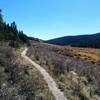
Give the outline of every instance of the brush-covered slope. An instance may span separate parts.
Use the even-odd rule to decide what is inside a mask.
[[[89,35],[85,35],[71,36],[67,36],[63,37],[50,40],[46,41],[47,43],[59,45],[68,45],[78,47],[89,47],[96,48],[100,48],[100,33],[96,33],[96,34]]]
[[[83,59],[84,55],[82,55],[83,51],[83,50],[85,51],[83,52],[88,51],[87,55],[85,56],[89,57],[92,52],[93,51],[96,53],[97,52],[99,53],[96,48],[95,52],[93,48],[93,50],[90,50],[91,49],[84,50],[85,48],[80,51],[82,52],[80,55],[74,52],[75,51],[76,51],[76,48],[69,47],[65,46],[66,47],[62,46],[50,45],[42,43],[33,43],[29,48],[27,54],[31,59],[39,64],[46,69],[55,80],[58,86],[65,94],[65,95],[68,99],[69,100],[100,100],[100,65],[94,64],[95,63],[88,60],[91,59],[92,61],[92,56],[91,58]],[[93,54],[96,56],[98,54]],[[77,51],[78,53],[79,51],[79,50]]]

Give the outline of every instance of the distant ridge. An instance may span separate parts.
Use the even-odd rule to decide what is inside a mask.
[[[83,35],[71,36],[67,36],[53,39],[49,40],[45,41],[50,44],[61,45],[68,45],[76,47],[85,47],[96,48],[100,48],[100,33],[95,33],[97,34],[87,35]]]

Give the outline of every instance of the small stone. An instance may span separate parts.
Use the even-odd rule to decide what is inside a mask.
[[[3,88],[7,86],[6,82],[5,84],[4,82],[2,85]]]

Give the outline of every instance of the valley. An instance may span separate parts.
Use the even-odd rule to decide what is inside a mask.
[[[67,36],[56,38],[49,40],[43,40],[41,39],[46,36],[39,34],[43,32],[42,31],[46,30],[46,34],[48,38],[49,34],[47,29],[51,28],[55,29],[54,28],[55,24],[50,24],[51,25],[50,27],[47,28],[48,24],[46,22],[45,24],[43,20],[40,20],[46,17],[40,16],[39,20],[37,16],[36,15],[31,18],[32,20],[35,16],[37,18],[35,20],[29,21],[31,16],[29,14],[25,15],[24,14],[25,18],[21,17],[23,18],[19,21],[23,21],[17,25],[15,21],[11,22],[12,23],[7,23],[3,18],[2,10],[0,8],[0,100],[100,100],[100,32],[94,34],[80,35],[81,34],[74,36]],[[21,27],[25,26],[24,27],[24,29],[29,31],[30,34],[25,34],[22,29],[21,31],[19,28],[19,24],[24,26],[20,26]],[[56,32],[56,34],[51,34],[53,35],[49,38],[54,37],[58,37],[57,32],[60,31],[61,27],[57,28],[55,32]],[[32,37],[35,35],[33,35],[35,29],[37,29],[36,37]],[[70,27],[70,32],[76,26],[72,27]],[[23,14],[21,11],[22,16],[26,10],[27,11],[25,7]],[[46,27],[42,30],[44,23]],[[33,21],[37,23],[34,23],[34,27],[32,26]],[[14,12],[14,16],[19,13]],[[21,16],[17,19],[17,23],[18,22]],[[24,6],[24,4],[21,4],[21,6]],[[27,23],[26,27],[24,24]],[[18,2],[18,8],[19,6],[20,2],[19,4]],[[50,6],[49,10],[51,8],[51,4]],[[11,8],[13,10],[17,10],[12,8]],[[31,30],[32,30],[33,33],[31,33]],[[63,32],[63,30],[61,35],[62,36]],[[13,2],[9,2],[7,3],[11,3]],[[32,8],[34,7],[32,4]],[[31,11],[35,11],[33,10],[31,9]],[[39,13],[39,15],[41,14],[43,13]],[[14,17],[15,19],[18,17]],[[39,22],[38,24],[37,22],[38,20]],[[52,25],[54,25],[53,27],[51,27]],[[19,9],[17,12],[20,11]],[[8,17],[6,20],[9,19]],[[48,18],[44,19],[47,20]],[[6,12],[5,9],[4,12]],[[60,21],[55,21],[58,22]],[[79,31],[79,26],[78,29]]]

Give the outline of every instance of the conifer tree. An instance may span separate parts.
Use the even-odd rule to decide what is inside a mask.
[[[4,23],[3,22],[2,11],[0,8],[0,24]]]

